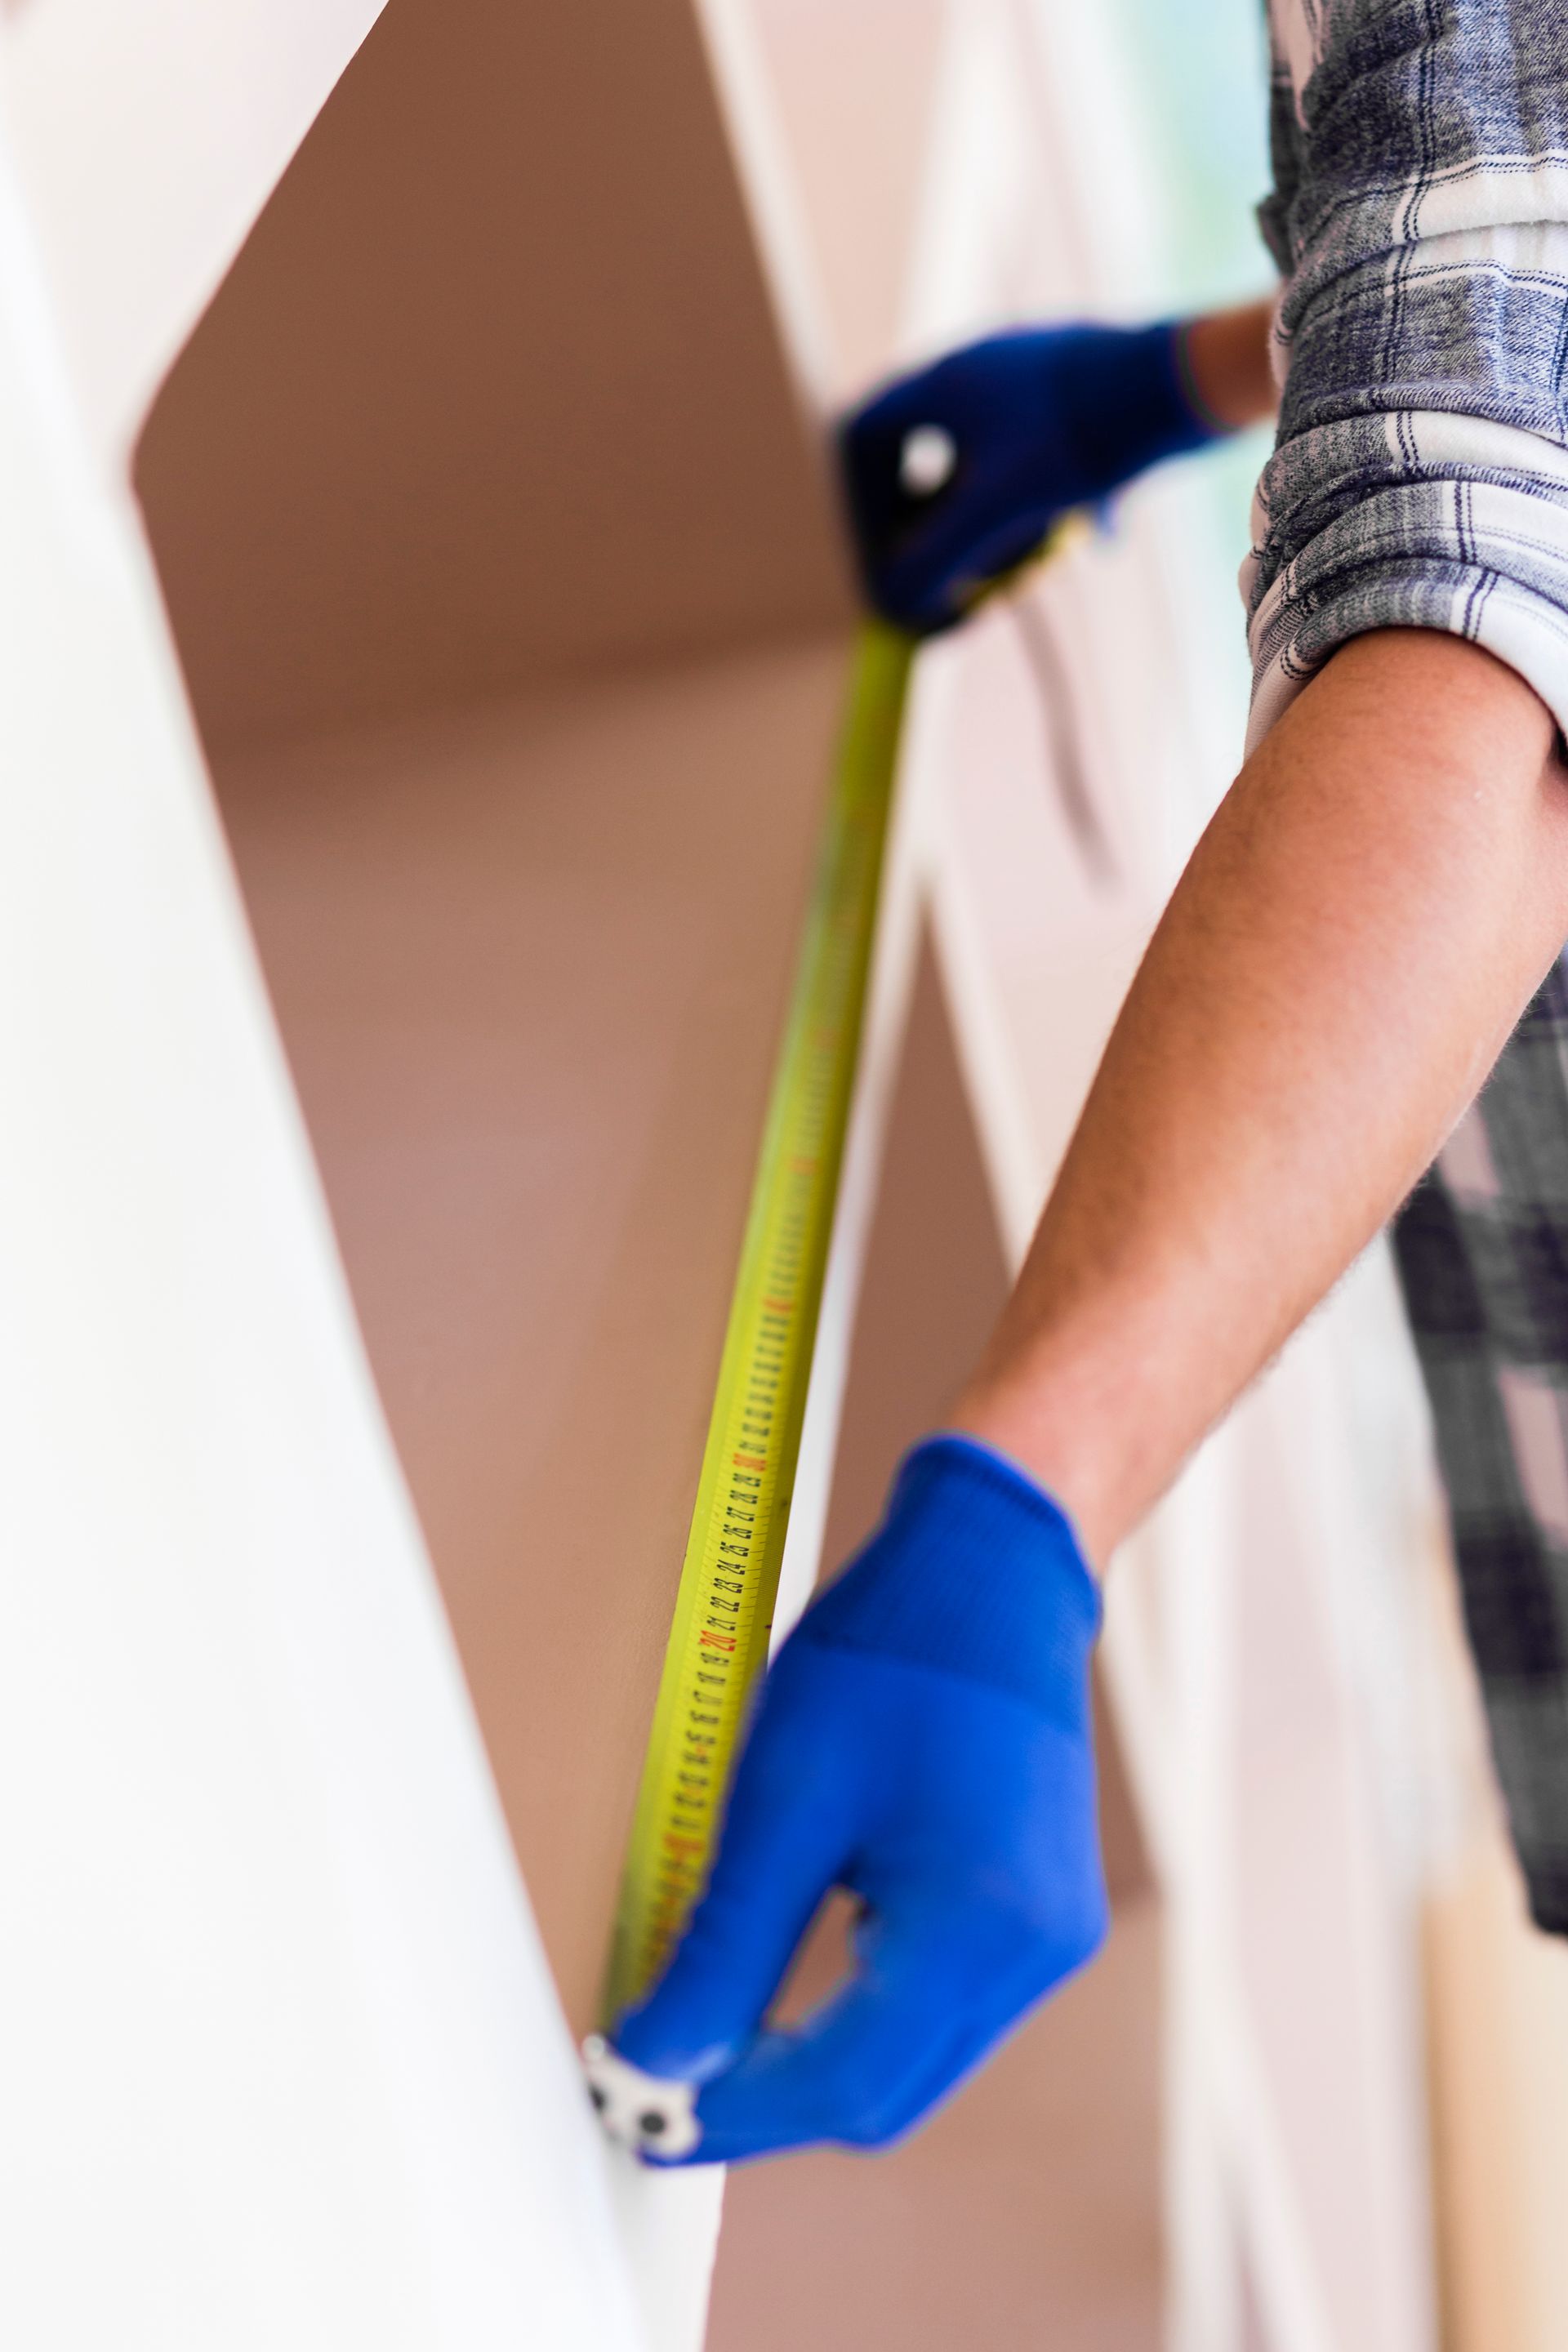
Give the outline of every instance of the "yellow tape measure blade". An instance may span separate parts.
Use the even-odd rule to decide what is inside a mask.
[[[771,1091],[691,1524],[622,1885],[605,2009],[611,2020],[651,1983],[706,1881],[748,1694],[767,1653],[865,1010],[911,641],[879,624],[860,633],[816,870]]]

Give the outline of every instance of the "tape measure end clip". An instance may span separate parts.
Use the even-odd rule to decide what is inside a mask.
[[[591,2101],[608,2137],[639,2155],[663,2160],[674,2160],[689,2155],[700,2142],[701,2129],[695,2114],[696,2087],[689,2084],[668,2081],[647,2074],[622,2057],[600,2033],[586,2036],[581,2050]]]

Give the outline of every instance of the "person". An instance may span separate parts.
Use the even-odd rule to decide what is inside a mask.
[[[1245,582],[1256,685],[1245,763],[1184,873],[1129,994],[1010,1303],[949,1418],[900,1467],[879,1532],[805,1613],[768,1675],[741,1759],[710,1886],[661,1983],[614,2033],[626,2062],[695,2088],[695,2161],[733,2160],[821,2140],[879,2147],[918,2122],[1046,1992],[1090,1958],[1105,1930],[1088,1696],[1100,1569],[1190,1453],[1400,1204],[1397,1258],[1434,1408],[1467,1611],[1534,1917],[1568,1932],[1568,989],[1558,958],[1568,932],[1568,14],[1540,0],[1271,0],[1273,188],[1260,218],[1284,283],[1278,305],[1152,328],[1045,327],[986,340],[882,390],[845,425],[844,447],[870,593],[917,630],[951,626],[1037,541],[1054,517],[1280,403]],[[862,1899],[855,1972],[824,2011],[790,2032],[767,2024],[768,2007],[821,1897],[837,1884]],[[1496,1064],[1477,1115],[1432,1166]]]

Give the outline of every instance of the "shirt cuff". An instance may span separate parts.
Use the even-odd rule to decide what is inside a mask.
[[[1281,310],[1285,388],[1278,446],[1258,488],[1251,552],[1242,572],[1255,683],[1248,750],[1256,747],[1316,669],[1350,637],[1384,627],[1431,627],[1482,646],[1525,677],[1563,727],[1568,723],[1568,463],[1562,395],[1564,289],[1568,289],[1568,226],[1544,225],[1436,236],[1318,284],[1310,268],[1290,286]]]
[[[1522,676],[1552,710],[1561,730],[1568,730],[1568,457],[1542,443],[1542,454],[1563,471],[1562,486],[1538,476],[1530,488],[1471,465],[1343,499],[1323,499],[1331,515],[1257,599],[1248,627],[1254,683],[1247,750],[1254,750],[1312,675],[1339,646],[1356,635],[1388,627],[1428,628],[1458,635],[1490,651]],[[1459,419],[1406,415],[1378,420],[1378,427],[1407,446],[1462,440]],[[1360,469],[1325,452],[1327,479],[1342,483]],[[1475,425],[1476,444],[1504,429]],[[1244,593],[1256,580],[1256,555],[1243,575]]]

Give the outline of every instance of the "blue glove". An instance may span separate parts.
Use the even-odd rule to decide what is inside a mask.
[[[823,2140],[872,2148],[898,2137],[957,2085],[1035,2002],[1092,1957],[1106,1932],[1107,1906],[1099,1852],[1088,1666],[1100,1620],[1099,1594],[1066,1516],[1019,1469],[981,1444],[950,1433],[925,1440],[901,1465],[882,1526],[844,1576],[809,1609],[768,1674],[737,1773],[710,1884],[661,1983],[614,2032],[615,2050],[647,2075],[697,2084],[698,2142],[683,2161],[731,2162]],[[862,1898],[854,1974],[814,2016],[789,2032],[762,2022],[822,1897],[837,1885]]]
[[[961,620],[977,598],[1034,553],[1064,512],[1098,503],[1156,461],[1202,446],[1222,432],[1196,405],[1184,366],[1184,329],[1165,321],[1137,331],[1089,324],[1012,331],[976,342],[887,386],[840,425],[840,448],[848,506],[869,601],[889,619],[920,635],[940,631]]]

